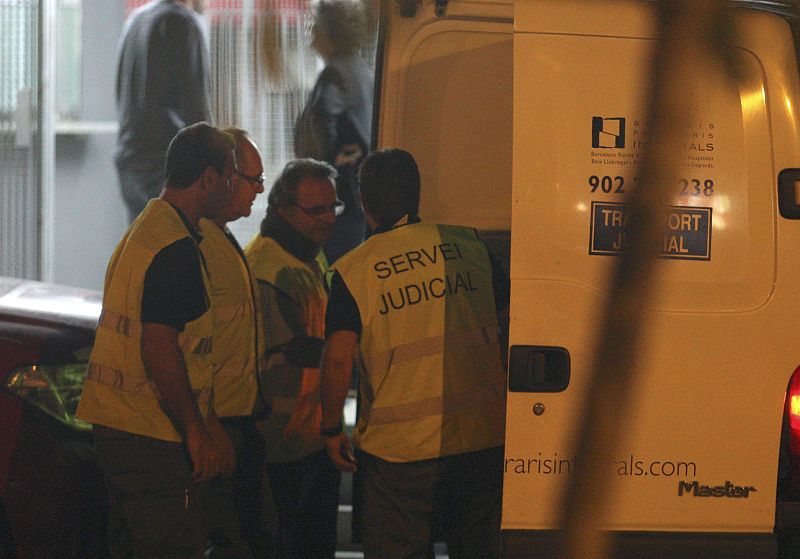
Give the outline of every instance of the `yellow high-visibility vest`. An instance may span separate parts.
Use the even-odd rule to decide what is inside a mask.
[[[272,411],[267,420],[258,422],[258,427],[268,442],[266,450],[267,462],[287,462],[297,460],[322,449],[323,443],[320,435],[321,411],[319,380],[319,368],[294,366],[288,363],[283,353],[269,351],[300,336],[324,338],[324,314],[328,299],[323,278],[324,271],[319,266],[319,260],[309,263],[297,259],[271,238],[257,235],[244,249],[252,271],[257,280],[267,285],[260,295],[264,325],[266,354],[261,374],[261,390]]]
[[[246,263],[226,235],[225,231],[204,217],[200,222],[200,231],[203,237],[200,247],[205,259],[209,274],[211,307],[214,321],[214,349],[213,353],[214,369],[214,408],[217,417],[247,416],[253,414],[257,393],[257,367],[260,354],[258,330],[262,328],[258,324],[255,282]]]
[[[353,442],[363,450],[389,462],[410,462],[489,448],[503,444],[505,400],[505,379],[498,342],[491,264],[486,247],[469,228],[420,223],[401,226],[373,236],[334,264],[356,302],[362,321],[359,349],[364,373],[360,382],[361,406]]]
[[[106,274],[102,311],[91,356],[83,392],[76,415],[84,421],[162,440],[180,442],[181,437],[160,406],[157,388],[146,376],[141,351],[141,306],[146,272],[157,253],[174,242],[192,235],[171,204],[159,199],[150,201],[115,249]],[[212,391],[212,314],[207,311],[195,320],[188,323],[178,337],[192,390],[203,418],[207,415]],[[207,293],[209,289],[205,270],[201,273]]]

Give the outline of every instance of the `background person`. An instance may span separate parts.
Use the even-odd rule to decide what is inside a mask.
[[[181,128],[197,122],[210,121],[209,96],[209,67],[207,41],[201,16],[204,0],[153,0],[131,13],[123,28],[119,49],[116,92],[117,113],[119,128],[115,159],[122,194],[132,222],[150,200],[159,196],[163,183],[165,154],[170,141]]]
[[[235,460],[230,441],[213,411],[213,324],[208,302],[208,277],[199,251],[197,225],[201,217],[215,218],[228,201],[234,161],[234,139],[204,122],[180,130],[170,144],[166,158],[166,184],[160,198],[151,200],[119,243],[107,268],[102,312],[76,417],[93,424],[98,457],[109,492],[109,543],[113,557],[201,557],[205,546],[204,503],[207,480],[233,470]]]
[[[337,220],[330,238],[324,244],[324,250],[329,262],[333,262],[340,256],[364,240],[366,225],[358,191],[357,170],[371,144],[371,130],[374,74],[359,52],[366,38],[367,28],[365,7],[362,0],[316,0],[314,4],[314,21],[311,33],[311,46],[322,58],[325,65],[295,126],[295,156],[308,157],[325,161],[335,166],[339,175],[336,184],[338,196],[345,204],[345,211]]]
[[[336,216],[342,206],[336,197],[334,182],[336,170],[328,164],[310,159],[290,161],[275,182],[269,194],[267,214],[261,225],[261,232],[246,246],[245,253],[259,284],[263,311],[267,359],[262,375],[262,391],[273,413],[258,425],[266,441],[267,468],[280,526],[280,557],[309,559],[320,558],[332,559],[335,555],[339,487],[341,475],[325,453],[319,431],[321,416],[319,388],[319,370],[327,295],[320,246],[330,236]]]
[[[438,526],[444,531],[450,557],[484,559],[498,557],[505,402],[505,375],[501,360],[495,293],[496,273],[487,250],[472,228],[422,223],[418,218],[421,176],[410,153],[393,148],[368,155],[359,174],[363,206],[374,235],[337,261],[326,316],[326,342],[321,373],[323,418],[322,431],[329,456],[341,469],[354,471],[357,466],[363,480],[362,536],[365,558],[427,557]],[[360,410],[353,440],[360,450],[357,465],[340,421],[356,347],[361,357]],[[498,286],[505,297],[500,308],[507,307],[507,288]]]
[[[258,362],[263,349],[263,327],[257,295],[257,289],[241,247],[225,224],[250,215],[255,197],[264,191],[263,165],[257,146],[243,129],[227,128],[223,130],[235,139],[236,166],[231,179],[233,189],[228,202],[216,218],[200,219],[200,231],[204,240],[199,244],[210,275],[211,303],[214,320],[214,405],[217,416],[234,445],[236,460],[236,472],[211,480],[209,490],[209,513],[210,545],[205,557],[245,558],[269,556],[270,538],[266,530],[266,519],[263,513],[262,483],[264,452],[264,443],[255,427],[254,414],[265,415],[263,400],[258,395]]]

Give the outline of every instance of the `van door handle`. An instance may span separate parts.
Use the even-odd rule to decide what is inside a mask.
[[[778,198],[780,215],[787,219],[800,219],[800,168],[788,168],[782,170],[778,176]]]
[[[515,345],[510,349],[509,368],[509,391],[514,392],[559,392],[565,390],[569,383],[570,375],[570,358],[569,353],[564,347]]]

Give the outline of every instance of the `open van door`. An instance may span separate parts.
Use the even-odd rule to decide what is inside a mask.
[[[684,556],[763,557],[773,555],[779,451],[787,382],[800,361],[800,299],[798,295],[800,222],[781,215],[777,179],[782,170],[800,165],[798,122],[800,95],[792,37],[787,23],[776,15],[737,10],[738,43],[734,55],[742,72],[734,83],[712,68],[696,98],[697,119],[687,127],[673,181],[660,186],[674,192],[657,251],[661,259],[652,311],[645,325],[632,408],[623,410],[627,427],[619,435],[619,452],[613,463],[595,465],[614,495],[605,526],[624,535],[619,552],[644,558],[650,548],[667,557],[672,544]],[[574,474],[575,442],[583,405],[593,405],[587,394],[587,376],[612,266],[626,240],[624,193],[637,186],[636,165],[645,149],[659,149],[659,139],[651,137],[644,111],[657,25],[653,3],[632,1],[541,0],[515,3],[514,52],[511,344],[502,525],[517,550],[529,549],[532,542],[546,540],[560,520],[563,490]]]
[[[378,55],[376,119],[378,147],[398,147],[412,152],[419,165],[423,184],[420,214],[425,221],[473,226],[496,242],[494,249],[507,256],[511,214],[512,60],[513,4],[510,0],[469,0],[424,2],[382,2],[384,13]]]

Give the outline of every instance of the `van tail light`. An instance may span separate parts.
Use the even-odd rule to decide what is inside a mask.
[[[791,428],[793,432],[800,434],[800,366],[794,372],[789,383],[788,398],[788,410]]]
[[[787,416],[789,427],[789,448],[791,468],[791,484],[792,492],[800,494],[800,366],[794,372],[790,379],[786,396],[785,409]]]
[[[792,433],[792,453],[800,453],[800,447],[795,447],[795,442],[800,443],[800,367],[798,367],[791,376],[787,396],[787,412],[789,415],[790,425]]]

